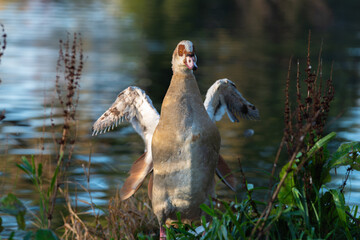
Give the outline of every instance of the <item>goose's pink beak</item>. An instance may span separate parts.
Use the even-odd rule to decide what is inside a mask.
[[[196,70],[198,68],[196,63],[195,56],[186,56],[185,61],[186,66],[191,70]]]

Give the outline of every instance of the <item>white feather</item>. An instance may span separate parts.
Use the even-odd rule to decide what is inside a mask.
[[[154,107],[150,98],[146,95],[144,91],[137,87],[129,87],[120,93],[115,101],[109,109],[94,123],[93,128],[93,135],[97,135],[110,130],[117,126],[120,123],[125,120],[131,123],[134,129],[143,139],[145,143],[145,151],[151,150],[151,141],[153,133],[158,123],[159,119],[159,115],[157,111]]]
[[[229,118],[232,122],[239,122],[237,115],[247,119],[259,119],[259,113],[255,106],[248,102],[241,94],[236,88],[234,83],[228,79],[224,78],[218,80],[209,88],[207,92],[205,101],[204,106],[207,111],[210,118],[213,122],[221,120],[226,111]]]

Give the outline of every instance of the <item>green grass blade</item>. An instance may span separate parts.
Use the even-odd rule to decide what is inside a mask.
[[[345,232],[347,239],[352,239],[351,233],[350,232],[348,228],[347,219],[346,214],[344,197],[340,190],[335,189],[331,189],[330,192],[332,194],[333,198],[336,208],[339,218],[341,222],[342,227],[344,227]]]
[[[308,151],[307,155],[308,159],[310,157],[317,151],[327,144],[330,140],[336,136],[336,133],[334,132],[332,132],[330,133],[316,142],[312,148]]]
[[[32,168],[32,172],[33,176],[36,176],[36,167],[35,162],[33,154],[31,158],[32,163],[31,168]]]
[[[21,159],[22,163],[20,164],[16,164],[20,169],[26,173],[31,177],[33,170],[31,165],[25,156],[24,155]]]
[[[242,228],[240,224],[236,218],[234,214],[228,204],[224,202],[224,205],[227,211],[226,213],[230,218],[231,219],[233,224],[235,224],[235,225],[238,230],[238,231],[243,239],[247,238],[246,237],[245,233],[244,233]]]
[[[60,165],[57,165],[57,166],[53,175],[53,177],[52,177],[50,186],[49,186],[47,194],[48,196],[49,197],[53,191],[57,177],[58,173],[59,173]]]
[[[209,206],[205,204],[201,204],[200,207],[205,213],[213,217],[217,217],[216,213],[215,213],[214,209],[210,208]]]
[[[38,178],[41,178],[42,174],[42,164],[40,163],[39,162],[37,170],[37,174]]]

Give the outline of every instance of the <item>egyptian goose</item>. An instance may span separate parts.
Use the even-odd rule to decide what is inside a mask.
[[[149,196],[152,200],[153,209],[158,218],[160,225],[160,237],[164,237],[163,224],[176,220],[176,212],[180,212],[183,220],[191,221],[198,218],[201,214],[199,205],[208,201],[208,197],[214,195],[214,178],[215,172],[225,184],[235,191],[235,181],[230,170],[223,159],[219,154],[220,142],[220,136],[214,122],[219,121],[226,112],[232,122],[238,121],[238,116],[250,119],[259,119],[259,113],[256,107],[244,99],[233,82],[227,79],[221,79],[215,82],[209,89],[203,104],[193,71],[197,68],[193,44],[189,41],[181,41],[177,46],[173,54],[172,63],[173,75],[170,85],[163,102],[160,116],[143,90],[136,87],[130,87],[121,92],[113,105],[93,124],[93,135],[108,131],[124,120],[129,121],[145,143],[145,153],[135,161],[130,171],[130,175],[126,180],[120,192],[121,199],[126,199],[135,193],[150,172],[150,177],[148,189]]]

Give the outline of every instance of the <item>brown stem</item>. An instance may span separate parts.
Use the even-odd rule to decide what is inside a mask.
[[[259,235],[258,233],[257,239],[261,237],[263,233],[263,231],[262,231],[271,211],[273,204],[277,197],[283,184],[284,184],[286,178],[291,171],[293,171],[292,166],[295,161],[297,153],[299,152],[303,145],[304,140],[305,136],[302,135],[300,138],[296,148],[289,161],[289,165],[284,175],[277,186],[277,187],[272,196],[267,206],[264,210],[256,223],[256,224],[251,233],[251,238],[253,237],[257,230],[258,229]],[[311,124],[306,124],[305,129],[300,132],[306,133],[309,129],[311,126]],[[259,228],[258,227],[261,221],[262,222],[260,227]]]
[[[285,137],[284,135],[282,139],[276,155],[275,160],[273,164],[273,166],[270,179],[269,182],[269,189],[273,188],[272,187],[272,181],[274,178],[275,172],[279,158],[280,158],[281,151],[285,143]]]

